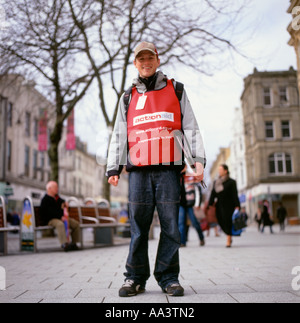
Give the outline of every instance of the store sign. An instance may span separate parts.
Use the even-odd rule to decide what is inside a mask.
[[[23,208],[21,222],[21,250],[24,251],[34,251],[34,225],[33,227],[34,219],[34,215],[33,211],[32,202],[28,199],[30,198],[25,198],[23,204]]]
[[[14,195],[14,191],[12,187],[9,183],[1,182],[0,183],[0,195],[7,197]]]
[[[245,203],[246,201],[246,196],[247,195],[243,194],[239,196],[239,199],[240,203]]]

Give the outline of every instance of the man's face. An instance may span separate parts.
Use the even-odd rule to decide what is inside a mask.
[[[139,75],[143,78],[148,78],[152,76],[156,73],[156,71],[160,64],[160,61],[157,56],[152,53],[152,52],[147,51],[143,51],[135,58],[134,63],[135,67],[139,70]]]
[[[54,196],[58,194],[58,184],[54,182],[53,183],[50,188],[51,197],[52,196]]]

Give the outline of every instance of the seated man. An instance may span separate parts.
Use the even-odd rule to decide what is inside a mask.
[[[72,238],[72,243],[68,243],[65,227],[63,220],[64,214],[64,207],[68,207],[68,205],[64,200],[59,197],[58,192],[58,185],[55,181],[50,181],[46,187],[47,192],[41,201],[40,212],[43,225],[47,225],[52,226],[57,230],[58,237],[61,245],[64,251],[78,250],[76,243],[79,242],[80,236],[80,230],[79,223],[75,220],[69,217],[69,226],[72,232],[71,234]]]

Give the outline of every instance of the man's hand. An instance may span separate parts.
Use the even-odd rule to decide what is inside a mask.
[[[198,162],[196,162],[196,166],[195,173],[192,175],[194,176],[196,181],[201,182],[204,178],[204,168],[202,164]]]
[[[67,218],[65,215],[61,217],[61,221],[64,222],[68,220],[68,216]]]
[[[116,187],[118,186],[119,178],[119,176],[112,176],[108,179],[108,183]]]

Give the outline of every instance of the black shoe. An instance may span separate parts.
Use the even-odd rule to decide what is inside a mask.
[[[68,252],[73,250],[72,247],[72,245],[68,243],[64,244],[63,243],[62,247],[65,252]]]
[[[132,280],[126,280],[125,283],[119,291],[119,296],[122,297],[130,297],[135,296],[138,294],[143,293],[145,292],[145,288],[140,285],[141,284],[136,283]]]
[[[164,292],[168,294],[170,296],[184,296],[184,290],[182,286],[178,283],[172,283],[164,289]]]
[[[63,250],[66,252],[74,251],[78,251],[79,249],[77,245],[73,243],[67,243],[63,245],[62,246]]]
[[[71,250],[74,251],[78,251],[79,249],[76,243],[71,243]]]

